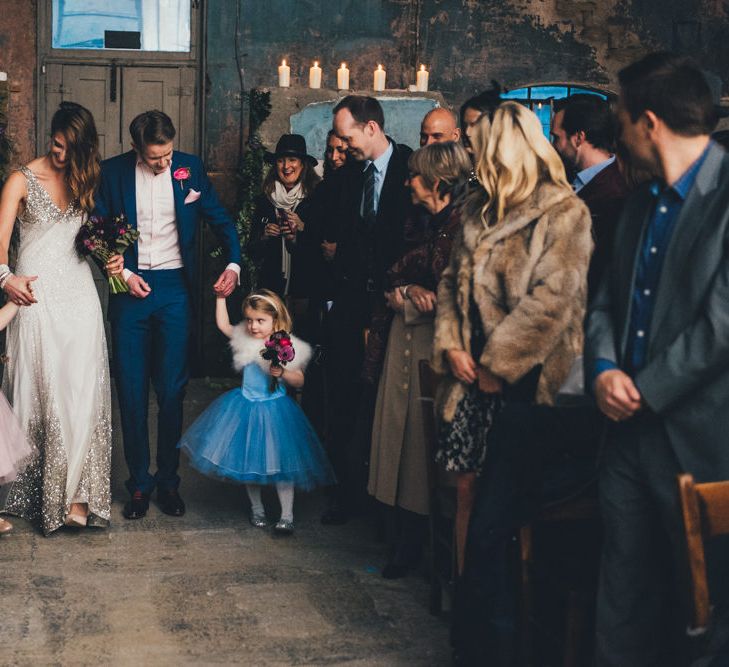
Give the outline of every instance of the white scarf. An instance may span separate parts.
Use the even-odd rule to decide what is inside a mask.
[[[294,211],[302,200],[306,198],[301,182],[297,183],[294,187],[287,191],[285,187],[279,180],[274,181],[274,191],[269,195],[269,199],[275,207],[288,211]],[[285,280],[284,296],[288,294],[291,270],[291,256],[286,244],[285,239],[282,235],[281,239],[282,249],[281,258],[282,256],[281,270]]]

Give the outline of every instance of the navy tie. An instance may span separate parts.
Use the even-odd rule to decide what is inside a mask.
[[[373,226],[376,220],[377,214],[375,206],[375,166],[372,161],[365,171],[363,209],[363,217],[368,226]]]

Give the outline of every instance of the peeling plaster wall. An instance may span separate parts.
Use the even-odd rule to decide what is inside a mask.
[[[725,93],[729,86],[729,4],[722,0],[487,0],[268,0],[208,0],[208,78],[207,159],[214,169],[224,171],[236,168],[241,123],[240,90],[235,60],[236,8],[240,1],[239,41],[245,88],[276,85],[277,66],[284,56],[291,65],[292,85],[308,85],[308,68],[316,58],[324,68],[323,87],[332,86],[339,62],[346,61],[350,67],[352,88],[370,88],[372,71],[379,61],[386,65],[388,87],[404,88],[414,80],[414,68],[424,61],[431,71],[431,89],[439,91],[455,107],[494,78],[511,88],[530,83],[564,81],[589,84],[614,89],[618,70],[651,50],[671,49],[689,54],[723,78]]]
[[[35,156],[35,141],[36,79],[35,75],[36,63],[36,0],[0,0],[0,71],[7,71],[11,94],[9,102],[9,133],[14,143],[18,165],[27,162]]]

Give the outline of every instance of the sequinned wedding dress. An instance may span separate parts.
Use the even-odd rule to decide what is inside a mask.
[[[63,212],[59,209],[31,171],[25,167],[20,170],[28,181],[28,192],[25,208],[19,218],[20,242],[16,275],[39,276],[32,285],[38,303],[21,309],[8,328],[7,337],[8,362],[3,379],[3,391],[12,404],[30,441],[39,454],[11,486],[4,510],[37,523],[47,535],[63,525],[65,516],[72,502],[89,503],[89,525],[107,526],[110,514],[111,404],[108,360],[102,314],[90,267],[76,252],[73,242],[85,216],[74,201]]]

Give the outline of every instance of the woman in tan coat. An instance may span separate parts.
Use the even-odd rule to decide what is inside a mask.
[[[428,213],[426,218],[418,221],[420,242],[389,270],[387,280],[392,290],[385,295],[393,313],[378,392],[372,436],[368,491],[387,508],[387,524],[392,553],[382,575],[388,578],[403,576],[419,557],[427,530],[426,518],[429,511],[428,462],[429,451],[422,427],[418,366],[421,359],[429,359],[432,347],[437,285],[448,262],[453,239],[460,227],[460,215],[454,204],[454,195],[468,180],[471,164],[465,149],[455,142],[428,145],[413,153],[409,160],[409,181],[413,202],[422,206]]]
[[[588,264],[592,249],[590,212],[568,185],[561,160],[545,137],[534,113],[514,101],[501,104],[479,147],[475,171],[483,188],[472,193],[462,210],[462,232],[454,243],[451,259],[439,285],[433,361],[435,369],[446,376],[439,389],[438,403],[443,423],[438,459],[449,469],[460,474],[456,524],[459,570],[463,568],[463,556],[476,476],[485,454],[486,435],[502,401],[525,400],[550,405],[582,348]]]

